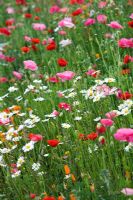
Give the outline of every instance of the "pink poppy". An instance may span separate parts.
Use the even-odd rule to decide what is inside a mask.
[[[96,20],[95,22],[95,19],[91,18],[88,18],[84,23],[85,26],[89,26],[95,24]]]
[[[133,19],[133,12],[130,16],[131,19]]]
[[[117,115],[115,111],[111,111],[105,114],[105,115],[108,119],[112,119],[116,117]]]
[[[133,142],[133,129],[129,128],[122,128],[118,129],[116,133],[115,132],[114,137],[116,140],[129,142]]]
[[[1,60],[5,60],[6,56],[2,53],[0,53],[0,58]]]
[[[5,125],[10,123],[10,119],[8,118],[0,118],[0,125]]]
[[[57,33],[60,35],[66,35],[67,34],[66,31],[64,31],[62,30]]]
[[[32,71],[36,71],[38,68],[35,62],[31,60],[27,60],[23,62],[24,64],[24,68],[27,69],[28,69]]]
[[[51,114],[56,117],[57,116],[59,115],[59,112],[56,110],[54,110]]]
[[[66,7],[62,8],[60,8],[59,12],[62,13],[66,13],[70,10]]]
[[[113,21],[109,24],[106,25],[114,29],[123,29],[123,25],[122,27],[117,21]]]
[[[133,188],[124,188],[120,191],[127,196],[132,196],[133,194]]]
[[[52,14],[59,12],[60,8],[59,6],[55,5],[53,6],[49,9],[49,13]]]
[[[58,26],[63,27],[73,28],[75,26],[72,21],[72,18],[71,17],[67,17],[65,18],[58,23]]]
[[[41,23],[33,23],[32,26],[34,30],[42,31],[46,29],[46,25]]]
[[[98,8],[102,8],[106,7],[107,3],[108,2],[102,1],[100,3],[99,1]]]
[[[20,73],[16,71],[13,71],[13,75],[19,80],[21,80],[23,75]]]
[[[97,17],[97,21],[100,23],[105,24],[107,21],[107,16],[102,14],[99,14]]]
[[[130,39],[124,38],[123,38],[119,40],[118,43],[119,47],[124,48],[133,48],[133,38],[128,38]]]
[[[103,126],[108,127],[112,126],[114,122],[110,119],[101,119],[100,121]]]
[[[0,83],[4,83],[8,81],[9,80],[5,77],[0,77]]]
[[[24,40],[28,42],[32,41],[31,40],[31,37],[27,36],[24,36]]]
[[[71,80],[75,75],[75,73],[71,71],[65,71],[61,73],[57,73],[56,76],[61,79],[63,80],[61,81]]]
[[[8,7],[6,10],[7,13],[10,14],[14,14],[15,12],[14,8],[12,7]]]

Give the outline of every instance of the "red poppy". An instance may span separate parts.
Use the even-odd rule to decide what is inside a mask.
[[[84,3],[84,0],[70,0],[69,3],[72,4],[80,4]]]
[[[129,21],[128,24],[129,27],[133,28],[133,20],[131,21]]]
[[[36,12],[41,12],[41,8],[39,7],[35,7],[34,10]]]
[[[87,138],[91,140],[95,140],[98,136],[98,134],[94,132],[93,132],[89,134],[88,133]]]
[[[130,99],[131,99],[133,95],[127,91],[128,92],[125,92],[119,95],[119,99],[125,100]]]
[[[19,5],[26,5],[26,0],[16,0],[16,4]]]
[[[35,142],[43,140],[43,136],[39,134],[35,134],[31,133],[28,135],[28,137],[31,141],[35,141]]]
[[[55,197],[51,196],[47,196],[42,199],[43,200],[56,200]]]
[[[56,48],[56,44],[53,40],[49,45],[47,45],[46,49],[49,51],[57,49]]]
[[[6,28],[0,28],[0,34],[6,35],[7,36],[11,35],[11,32]]]
[[[128,68],[124,69],[122,69],[121,74],[124,75],[132,73],[130,72],[132,71]]]
[[[14,22],[14,19],[10,19],[6,20],[5,24],[7,25],[5,26],[12,26]]]
[[[57,61],[58,65],[62,67],[65,67],[68,63],[65,59],[61,58],[60,57]]]
[[[38,49],[36,45],[32,45],[31,47],[33,51],[37,51]]]
[[[78,137],[79,139],[84,140],[88,140],[88,139],[85,134],[80,133]]]
[[[82,14],[82,12],[83,12],[81,8],[78,8],[78,9],[73,12],[72,11],[72,16],[76,16]]]
[[[123,60],[124,64],[128,64],[130,62],[131,58],[131,56],[127,55],[125,55]]]
[[[32,14],[30,13],[25,13],[24,17],[25,15],[25,18],[32,18]]]
[[[53,140],[47,140],[47,142],[51,147],[55,147],[59,144],[59,140],[55,139],[51,139]]]
[[[61,109],[63,109],[67,111],[71,111],[71,106],[68,104],[64,102],[62,102],[58,104],[58,107]]]
[[[21,51],[25,53],[28,53],[30,50],[30,48],[25,46],[21,48]]]
[[[15,61],[17,59],[13,57],[10,57],[6,56],[5,59],[5,61],[10,62],[10,63]]]
[[[54,76],[55,77],[49,77],[47,80],[50,82],[54,83],[58,83],[59,81],[59,79],[58,78]]]
[[[40,17],[39,16],[35,16],[34,19],[36,20],[40,20]]]
[[[32,193],[30,193],[30,198],[33,199],[36,197],[36,194]]]
[[[96,130],[98,134],[102,134],[106,132],[106,128],[102,125],[99,126],[98,127],[97,125]]]
[[[39,44],[40,43],[40,39],[38,38],[33,38],[31,39],[32,43]]]
[[[48,29],[48,33],[53,33],[54,31],[52,29]]]

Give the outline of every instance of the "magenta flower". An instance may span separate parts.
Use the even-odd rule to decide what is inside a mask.
[[[75,73],[71,71],[65,71],[61,73],[57,73],[56,76],[61,79],[63,80],[61,81],[71,80],[75,75]]]
[[[35,62],[31,60],[28,60],[23,62],[24,64],[24,68],[27,69],[31,70],[32,71],[36,71],[38,68]]]
[[[102,14],[99,14],[97,17],[97,21],[100,23],[105,24],[107,20],[107,16]]]
[[[55,5],[53,6],[49,9],[49,13],[52,14],[59,12],[60,8],[59,6]]]
[[[46,25],[41,23],[33,23],[32,26],[34,30],[42,31],[46,29]]]
[[[109,24],[106,25],[114,29],[123,29],[123,25],[122,27],[117,21],[113,21]]]
[[[127,196],[132,196],[133,194],[133,188],[124,188],[120,191]]]
[[[124,48],[133,48],[133,38],[128,38],[130,39],[124,38],[123,38],[119,40],[118,43],[119,47]]]
[[[4,83],[8,81],[9,80],[5,77],[0,77],[0,83]]]
[[[118,129],[116,133],[115,132],[114,137],[116,140],[129,142],[133,142],[133,129],[129,128],[120,128],[122,129]]]
[[[103,126],[108,127],[112,126],[114,122],[110,119],[101,119],[100,121]]]
[[[95,22],[95,19],[91,18],[88,18],[84,23],[85,26],[89,26],[95,24],[96,20]]]

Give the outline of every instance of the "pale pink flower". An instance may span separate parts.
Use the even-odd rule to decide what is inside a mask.
[[[3,60],[7,57],[2,53],[0,53],[0,59]]]
[[[15,12],[14,8],[12,7],[8,7],[6,10],[7,13],[10,14],[14,14]]]
[[[31,37],[27,36],[24,36],[24,40],[28,42],[32,41],[31,40]]]
[[[61,79],[63,80],[61,81],[71,80],[75,75],[75,73],[71,71],[65,71],[61,73],[57,73],[56,76]]]
[[[41,23],[33,23],[32,26],[34,30],[42,31],[46,29],[46,25]]]
[[[49,10],[49,13],[52,14],[56,13],[60,11],[60,7],[56,5],[52,6]]]
[[[120,191],[127,196],[132,196],[133,194],[133,188],[124,188]]]
[[[114,29],[123,29],[123,25],[122,27],[117,21],[113,21],[109,24],[106,25]]]
[[[57,116],[59,115],[59,112],[56,110],[54,110],[51,114],[56,117]]]
[[[107,21],[107,16],[102,14],[99,14],[97,17],[97,21],[100,23],[105,24]]]
[[[73,28],[75,26],[72,21],[72,18],[71,17],[67,17],[65,18],[58,23],[58,26],[63,27]]]
[[[112,126],[114,122],[110,119],[101,119],[100,121],[103,126],[108,127]]]
[[[124,48],[133,48],[133,38],[128,38],[130,39],[124,38],[123,38],[119,40],[118,43],[119,47]]]
[[[133,12],[130,16],[131,19],[133,19]]]
[[[8,118],[0,118],[0,123],[1,127],[3,125],[9,124],[10,123],[10,119]]]
[[[108,2],[102,1],[100,3],[99,1],[98,8],[102,8],[106,7],[107,3]]]
[[[88,18],[84,23],[85,26],[89,26],[95,24],[96,20],[95,22],[95,19],[91,18]]]
[[[107,33],[103,36],[106,38],[108,38],[112,39],[113,38],[113,34],[109,33]]]
[[[70,10],[66,7],[62,8],[60,8],[59,12],[62,13],[66,13]]]
[[[64,31],[62,30],[57,33],[60,35],[66,35],[67,34],[66,31]]]
[[[13,75],[19,80],[21,80],[23,75],[20,73],[16,71],[13,71]]]
[[[116,140],[129,142],[133,142],[133,129],[129,128],[122,128],[118,129],[116,133],[115,132],[114,137]]]
[[[28,69],[32,71],[36,71],[38,68],[35,62],[31,60],[27,60],[23,62],[24,64],[24,68],[27,69]]]
[[[116,117],[117,115],[118,114],[114,111],[111,111],[105,114],[105,115],[108,119],[112,119]]]
[[[64,47],[73,43],[72,42],[70,39],[65,39],[67,40],[62,40],[58,43],[63,47]]]

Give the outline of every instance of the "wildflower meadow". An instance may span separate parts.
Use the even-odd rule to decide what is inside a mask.
[[[98,0],[0,0],[0,200],[28,200],[32,199],[37,200],[133,200],[133,99],[133,0]]]

